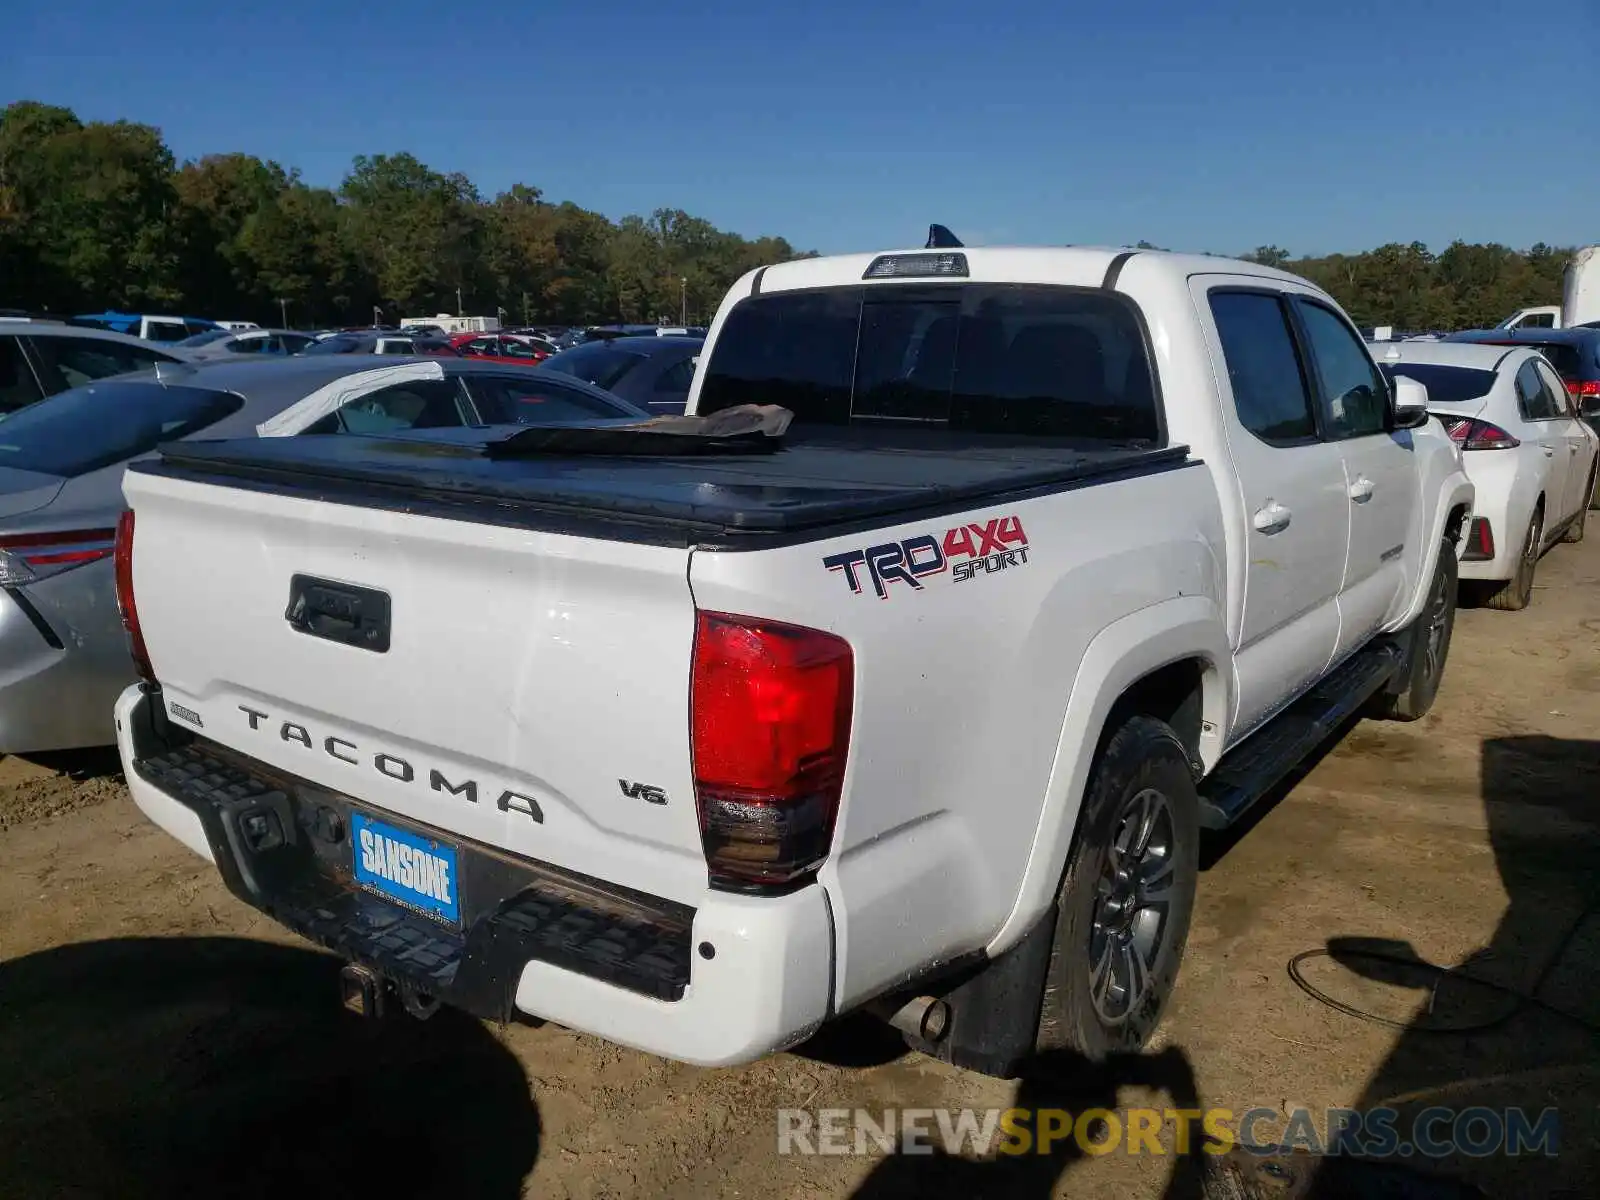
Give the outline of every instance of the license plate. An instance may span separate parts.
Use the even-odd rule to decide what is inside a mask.
[[[415,911],[455,925],[461,921],[456,847],[374,819],[359,812],[351,812],[354,878],[360,887]]]

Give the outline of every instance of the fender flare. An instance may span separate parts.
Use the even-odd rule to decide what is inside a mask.
[[[1068,696],[1062,726],[1031,849],[1012,911],[985,948],[992,959],[1019,941],[1054,902],[1076,830],[1082,799],[1105,724],[1116,701],[1136,682],[1160,668],[1187,659],[1198,658],[1207,664],[1203,680],[1203,728],[1198,755],[1207,770],[1220,758],[1227,731],[1234,687],[1232,659],[1223,614],[1210,596],[1179,596],[1147,607],[1111,623],[1091,640],[1080,662]]]
[[[1464,549],[1466,528],[1472,517],[1475,488],[1466,475],[1458,469],[1447,481],[1449,488],[1440,504],[1436,506],[1428,527],[1428,538],[1422,548],[1416,582],[1412,594],[1395,619],[1384,627],[1384,632],[1391,633],[1405,628],[1418,616],[1425,602],[1431,584],[1450,513],[1460,506],[1466,508],[1466,517],[1457,533],[1454,552],[1459,556]]]

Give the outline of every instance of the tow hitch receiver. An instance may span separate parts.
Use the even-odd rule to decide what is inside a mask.
[[[383,979],[364,966],[354,963],[348,963],[341,969],[339,978],[341,999],[344,1007],[356,1015],[370,1019],[377,1019],[383,1016],[385,987]]]

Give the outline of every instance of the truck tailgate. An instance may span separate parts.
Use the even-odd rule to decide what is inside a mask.
[[[689,903],[702,894],[707,880],[695,810],[688,735],[688,698],[695,615],[687,580],[688,549],[585,538],[217,486],[131,472],[124,485],[136,516],[132,577],[142,631],[171,716],[215,741],[388,813],[578,872]],[[388,600],[387,640],[347,634],[347,604],[380,592]]]

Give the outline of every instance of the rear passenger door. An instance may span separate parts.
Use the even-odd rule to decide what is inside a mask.
[[[1204,325],[1222,400],[1223,422],[1244,516],[1244,528],[1230,532],[1229,553],[1243,552],[1247,564],[1242,612],[1235,647],[1237,708],[1233,728],[1246,733],[1317,681],[1334,653],[1340,630],[1338,600],[1351,525],[1341,450],[1319,438],[1307,365],[1296,342],[1290,294],[1260,287],[1260,281],[1201,276],[1192,280]]]
[[[1544,498],[1544,518],[1543,539],[1548,540],[1550,532],[1570,514],[1568,495],[1570,471],[1564,412],[1554,394],[1547,391],[1540,369],[1541,364],[1531,357],[1519,369],[1515,379],[1515,386],[1520,413],[1526,423],[1526,435],[1538,445],[1543,473],[1541,490]]]
[[[1338,450],[1344,466],[1346,499],[1350,522],[1349,548],[1340,588],[1340,631],[1335,658],[1342,659],[1379,633],[1406,593],[1407,539],[1419,495],[1411,431],[1393,431],[1389,387],[1358,335],[1339,312],[1312,298],[1302,296],[1294,302],[1311,366],[1322,437]]]
[[[1543,361],[1536,365],[1544,390],[1562,416],[1559,422],[1567,448],[1567,472],[1564,511],[1567,519],[1573,519],[1582,511],[1588,502],[1595,445],[1593,435],[1578,413],[1576,402],[1555,370]]]

